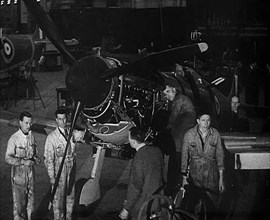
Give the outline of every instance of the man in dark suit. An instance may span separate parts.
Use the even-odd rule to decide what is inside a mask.
[[[126,200],[123,208],[119,216],[122,219],[129,219],[129,215],[132,220],[137,219],[138,214],[143,203],[154,194],[159,192],[161,190],[164,183],[163,172],[163,157],[159,147],[151,146],[145,143],[145,138],[146,136],[144,131],[137,127],[132,127],[129,132],[129,140],[131,147],[135,149],[136,153],[132,163],[131,168],[127,193]]]

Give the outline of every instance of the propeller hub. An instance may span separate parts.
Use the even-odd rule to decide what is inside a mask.
[[[98,106],[102,104],[107,98],[110,94],[112,85],[112,79],[105,80],[101,77],[105,70],[109,68],[108,64],[102,57],[96,56],[89,56],[80,60],[73,65],[68,71],[66,77],[66,82],[67,88],[72,98],[76,101],[81,101],[85,106],[89,108],[93,108]]]

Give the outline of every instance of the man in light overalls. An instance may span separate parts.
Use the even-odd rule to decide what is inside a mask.
[[[34,164],[38,163],[39,159],[37,156],[37,150],[36,145],[33,134],[30,129],[32,122],[32,115],[28,112],[25,111],[20,114],[19,126],[20,126],[19,130],[10,137],[8,141],[5,159],[8,164],[12,165],[11,172],[11,177],[13,200],[13,208],[14,220],[22,220],[26,219],[31,220],[31,215],[33,211],[34,205]]]
[[[75,159],[75,142],[81,139],[84,133],[80,133],[80,138],[77,138],[76,134],[79,132],[74,132],[69,144],[63,167],[59,181],[58,187],[54,196],[53,203],[54,220],[71,220],[74,203],[75,184],[75,172],[76,168]],[[69,128],[67,128],[66,110],[62,107],[60,107],[56,110],[55,115],[57,124],[57,128],[48,135],[46,141],[44,151],[44,160],[48,173],[52,187],[53,188],[60,165],[63,158],[68,138]]]

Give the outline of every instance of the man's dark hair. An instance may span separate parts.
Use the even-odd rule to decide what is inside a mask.
[[[66,108],[61,106],[61,107],[58,108],[55,112],[55,116],[57,119],[57,115],[60,114],[65,114],[66,115],[67,114],[66,109]]]
[[[200,119],[202,115],[209,115],[211,119],[212,117],[212,116],[210,112],[206,110],[201,110],[197,111],[197,119]]]
[[[139,143],[141,143],[145,142],[146,134],[146,133],[142,128],[136,127],[132,127],[132,129],[131,127],[129,131],[130,133],[130,137],[135,140]]]
[[[23,121],[24,116],[25,117],[32,118],[32,116],[29,112],[25,111],[21,112],[21,113],[19,117],[19,120],[22,121]]]
[[[167,89],[166,88],[166,86],[173,88],[177,89],[176,90],[177,95],[178,94],[181,93],[181,88],[177,85],[175,84],[177,83],[171,80],[167,81],[166,82],[163,90]]]

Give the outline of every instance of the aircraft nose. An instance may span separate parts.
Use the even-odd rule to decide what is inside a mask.
[[[81,101],[86,107],[91,108],[95,107],[103,103],[109,95],[111,91],[112,87],[112,80],[105,80],[101,78],[102,74],[105,70],[109,68],[107,63],[103,59],[102,57],[96,56],[89,56],[80,60],[73,65],[68,71],[66,77],[66,82],[67,88],[72,98],[76,101]]]

